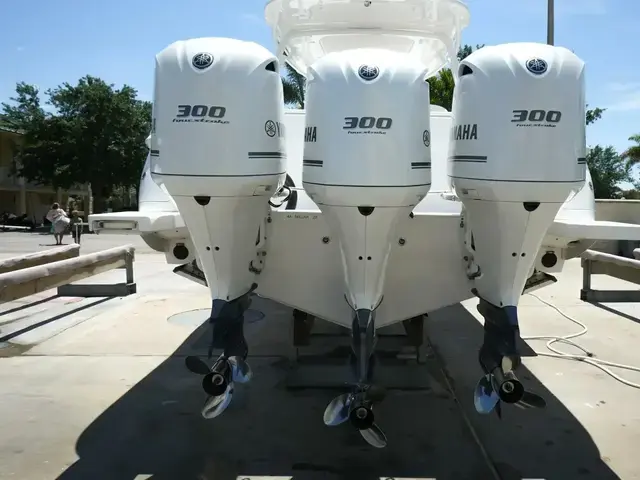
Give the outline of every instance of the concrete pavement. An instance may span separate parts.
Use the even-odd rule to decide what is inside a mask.
[[[207,290],[174,274],[161,256],[141,245],[135,260],[139,294],[121,299],[112,299],[74,312],[88,300],[45,298],[37,305],[17,304],[3,307],[15,310],[0,317],[0,337],[17,332],[0,363],[0,479],[100,479],[209,480],[253,478],[336,479],[424,478],[478,480],[495,478],[491,466],[505,479],[640,479],[640,459],[636,452],[640,439],[640,390],[623,385],[589,364],[543,357],[526,358],[522,377],[528,388],[546,397],[549,404],[545,411],[521,411],[505,406],[503,420],[476,415],[472,405],[472,391],[481,373],[476,358],[482,335],[474,300],[431,313],[427,326],[432,349],[424,369],[431,387],[422,391],[393,391],[375,412],[390,441],[388,449],[372,450],[348,427],[326,428],[322,423],[322,411],[336,392],[312,389],[288,390],[284,384],[288,371],[290,309],[259,298],[251,306],[266,316],[246,326],[255,378],[249,386],[240,386],[230,410],[216,420],[206,421],[198,414],[204,400],[199,377],[187,372],[183,364],[186,354],[204,354],[208,338],[206,327],[166,321],[172,314],[209,307]],[[579,302],[580,262],[570,261],[556,284],[535,293],[585,324],[590,330],[577,341],[603,359],[639,366],[640,307],[622,304],[599,307]],[[565,335],[580,328],[529,294],[521,300],[522,335]],[[0,233],[0,254],[9,256],[40,248],[40,236]],[[83,240],[83,253],[126,243],[142,243],[138,238],[88,235]],[[630,288],[624,281],[595,277],[594,288]],[[96,276],[95,282],[120,281],[121,271]],[[640,383],[640,374],[615,370],[630,380]],[[544,341],[530,341],[531,348],[544,353]]]

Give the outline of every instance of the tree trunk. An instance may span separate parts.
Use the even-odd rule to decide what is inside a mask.
[[[93,198],[93,213],[99,214],[107,212],[108,200],[112,193],[112,189],[99,182],[91,182],[91,190]]]
[[[103,196],[99,194],[94,194],[93,199],[93,212],[91,213],[105,213],[106,211],[106,198]]]

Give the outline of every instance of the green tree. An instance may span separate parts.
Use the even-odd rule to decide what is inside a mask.
[[[597,120],[601,118],[602,114],[604,113],[606,109],[598,108],[592,109],[588,109],[588,105],[587,103],[586,120],[586,125],[589,125],[593,123]]]
[[[48,98],[47,104],[54,108],[55,113],[47,113],[40,104],[37,88],[20,82],[16,88],[16,96],[11,99],[13,104],[2,104],[6,124],[24,133],[23,144],[17,154],[16,173],[30,181],[42,184],[52,184],[56,187],[69,188],[75,184],[91,184],[94,200],[94,211],[99,212],[104,210],[105,199],[110,196],[115,188],[137,186],[147,153],[144,141],[150,129],[151,115],[151,103],[138,100],[136,89],[126,85],[119,89],[96,77],[84,76],[75,86],[67,83],[45,92]]]
[[[444,68],[435,76],[428,79],[430,87],[430,100],[432,105],[437,105],[451,111],[452,107],[453,95],[455,83],[452,70],[448,68]],[[457,54],[458,61],[461,61],[472,53],[475,49],[470,45],[462,45]],[[481,49],[484,45],[476,45],[475,50]]]
[[[302,110],[305,106],[305,96],[306,80],[304,76],[299,73],[287,63],[285,63],[286,73],[282,79],[285,104],[293,106]]]
[[[605,199],[620,198],[622,194],[619,184],[623,182],[631,182],[629,165],[616,151],[613,146],[604,147],[597,145],[592,147],[587,155],[587,162],[592,178],[595,197]]]
[[[17,131],[23,130],[24,126],[32,122],[44,119],[45,113],[41,106],[39,96],[39,90],[34,86],[21,82],[16,85],[16,96],[10,99],[16,104],[14,106],[2,103],[3,113],[0,117],[4,126]]]
[[[631,136],[628,140],[636,144],[630,147],[621,154],[621,158],[627,161],[627,163],[630,168],[640,163],[640,134],[636,134]]]
[[[621,191],[621,198],[623,198],[629,200],[640,200],[640,191],[637,187],[635,188]]]

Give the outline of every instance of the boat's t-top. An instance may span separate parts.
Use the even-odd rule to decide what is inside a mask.
[[[276,47],[276,54],[279,59],[288,63],[298,72],[305,75],[309,66],[328,54],[363,48],[384,50],[414,57],[427,67],[427,76],[431,76],[449,63],[455,68],[462,30],[468,25],[470,15],[467,7],[460,0],[271,0],[266,4],[265,15],[267,24],[272,28]]]

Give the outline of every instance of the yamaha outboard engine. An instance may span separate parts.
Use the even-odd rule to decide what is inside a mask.
[[[325,55],[309,68],[307,76],[307,96],[306,131],[303,165],[303,187],[321,210],[333,237],[339,244],[344,276],[344,297],[353,310],[352,335],[353,357],[356,387],[352,393],[338,397],[327,408],[325,424],[334,425],[349,419],[369,443],[377,447],[386,446],[386,437],[373,421],[373,398],[380,396],[371,394],[373,355],[376,337],[375,312],[383,298],[386,270],[392,244],[396,242],[398,225],[409,219],[410,212],[428,193],[431,179],[429,85],[424,79],[428,68],[417,59],[385,50],[360,49]]]
[[[484,340],[479,355],[484,374],[476,391],[476,408],[483,413],[490,412],[502,402],[527,407],[544,407],[544,399],[524,389],[514,372],[521,361],[516,346],[519,336],[517,308],[521,294],[545,235],[566,199],[584,184],[586,172],[584,62],[566,48],[531,43],[515,43],[481,48],[463,60],[459,66],[453,106],[454,119],[448,168],[457,194],[463,203],[469,257],[474,265],[475,292],[480,299],[478,309],[484,318]]]
[[[243,331],[244,313],[249,305],[249,293],[256,288],[256,269],[251,265],[261,259],[259,249],[265,234],[265,223],[269,210],[269,201],[285,180],[285,153],[282,123],[284,104],[279,64],[274,55],[258,44],[225,38],[199,38],[173,43],[157,55],[152,133],[150,141],[151,173],[155,181],[164,186],[173,199],[188,229],[213,299],[211,318],[213,335],[212,346],[223,350],[222,355],[211,368],[196,358],[189,358],[186,365],[192,372],[204,374],[203,387],[210,397],[202,412],[205,417],[216,417],[226,408],[233,392],[233,381],[248,381],[251,372],[245,362],[248,350]]]

